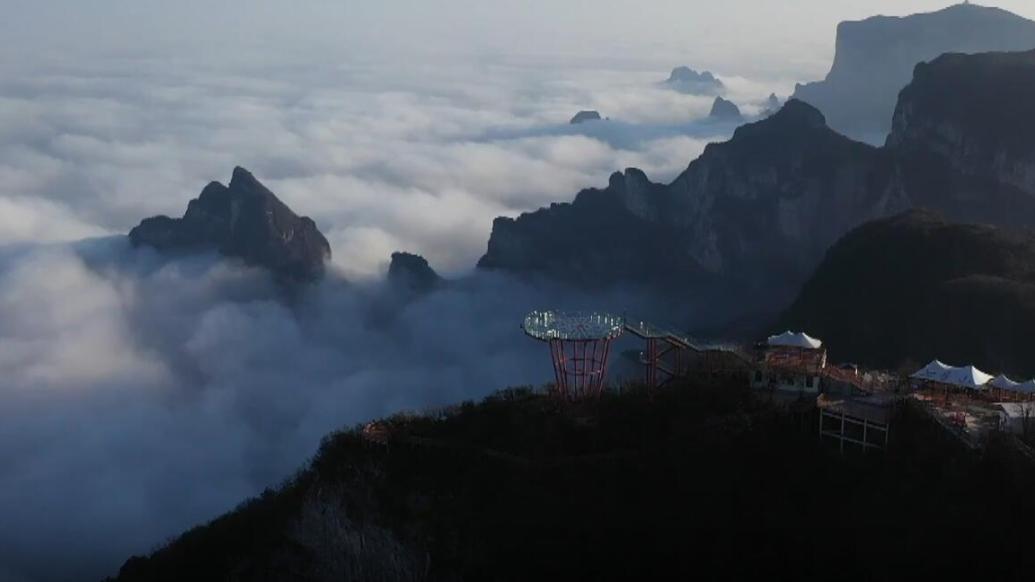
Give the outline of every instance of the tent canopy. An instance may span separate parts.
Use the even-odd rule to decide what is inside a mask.
[[[777,335],[770,336],[767,341],[769,346],[780,347],[793,347],[807,349],[818,349],[822,347],[823,342],[802,332],[797,333],[789,331],[785,331],[784,333]]]
[[[915,379],[925,380],[975,390],[981,390],[993,377],[971,365],[958,367],[948,366],[936,360],[910,376]]]
[[[998,376],[989,383],[989,386],[1000,389],[1010,391],[1027,394],[1035,394],[1035,380],[1031,380],[1022,383],[1014,381],[1004,375]]]
[[[942,363],[938,360],[934,360],[910,376],[913,378],[924,380],[932,380],[937,377],[940,377],[952,368],[952,367]]]
[[[1006,390],[1017,390],[1017,388],[1020,384],[1001,374],[993,379],[989,384],[990,387]]]

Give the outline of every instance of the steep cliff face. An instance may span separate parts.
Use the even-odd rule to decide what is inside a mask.
[[[970,4],[959,4],[939,11],[899,18],[879,16],[860,21],[840,23],[837,31],[836,54],[832,68],[825,80],[798,86],[794,96],[816,106],[825,113],[833,128],[857,138],[868,138],[885,135],[889,129],[898,93],[909,81],[915,65],[949,52],[972,53],[991,51],[1023,51],[1035,49],[1035,23],[1003,10]]]
[[[208,185],[197,199],[191,200],[182,219],[159,216],[146,219],[128,234],[133,246],[151,246],[161,251],[180,252],[213,249],[225,255],[243,259],[247,263],[267,268],[284,280],[312,280],[321,276],[331,252],[329,243],[310,218],[298,216],[244,168],[235,168],[229,187],[216,182]]]
[[[921,157],[938,157],[964,175],[972,178],[993,180],[1035,194],[1035,55],[1035,51],[1020,53],[992,53],[977,55],[950,54],[916,67],[913,82],[902,91],[887,144],[902,156]]]
[[[949,224],[932,212],[916,211],[862,225],[835,244],[785,315],[780,326],[807,329],[825,339],[834,357],[891,369],[906,362],[923,363],[935,358],[958,364],[973,363],[988,370],[1024,376],[1035,375],[1035,365],[1029,357],[1035,347],[1030,331],[1035,325],[1035,236],[1030,232],[1012,232],[990,226]]]
[[[896,184],[890,161],[877,149],[848,139],[830,130],[820,112],[803,102],[792,100],[773,117],[738,128],[730,142],[710,145],[665,192],[679,211],[667,215],[667,219],[692,232],[693,254],[707,269],[777,289],[784,280],[794,280],[809,273],[827,246],[845,230],[869,218],[908,206]]]

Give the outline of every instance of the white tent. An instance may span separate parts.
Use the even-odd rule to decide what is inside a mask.
[[[1024,394],[1035,394],[1035,380],[1030,380],[1023,383],[1016,382],[1003,375],[998,376],[989,383],[989,386],[997,389]]]
[[[938,360],[934,360],[910,376],[912,378],[922,380],[940,381],[940,380],[951,368]]]
[[[786,331],[778,335],[770,336],[767,341],[769,346],[780,347],[791,347],[807,349],[818,349],[822,347],[823,342],[804,333],[795,333],[790,331]]]
[[[1015,388],[1016,391],[1026,394],[1035,394],[1035,380],[1030,380],[1023,383],[1018,384]]]
[[[985,373],[971,365],[959,367],[949,366],[935,360],[911,376],[915,379],[925,380],[974,390],[981,390],[992,379],[991,375]]]
[[[1001,374],[993,379],[989,384],[990,387],[1010,391],[1018,391],[1019,383],[1012,380],[1006,376]]]

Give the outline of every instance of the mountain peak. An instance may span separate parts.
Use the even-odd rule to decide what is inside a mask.
[[[687,66],[680,66],[673,69],[669,77],[663,84],[668,87],[684,93],[706,95],[720,93],[725,89],[724,84],[709,71],[699,72]]]
[[[268,268],[279,278],[305,281],[315,279],[322,275],[325,263],[331,253],[329,244],[310,218],[298,216],[247,170],[238,166],[234,171],[229,187],[217,182],[210,183],[196,199],[190,201],[183,217],[178,219],[162,216],[145,219],[129,233],[133,246],[149,246],[162,251],[178,252],[214,249],[225,255],[241,258],[247,263]]]
[[[442,278],[434,271],[425,258],[419,255],[403,252],[396,252],[392,254],[387,279],[392,286],[408,291],[421,293],[432,290],[442,282]]]
[[[770,121],[775,124],[778,123],[803,126],[815,129],[826,128],[827,124],[824,114],[817,108],[801,100],[792,98],[771,117]]]
[[[709,116],[712,119],[723,121],[738,121],[742,120],[742,116],[740,110],[735,103],[717,95],[713,103]]]
[[[256,186],[264,187],[255,177],[250,171],[240,166],[236,166],[233,170],[229,186],[232,190],[235,186],[239,188]]]
[[[745,124],[737,128],[730,143],[742,143],[762,140],[767,142],[777,139],[808,140],[821,133],[827,138],[845,141],[850,141],[829,128],[824,115],[815,107],[797,99],[791,98],[771,116],[752,123]]]

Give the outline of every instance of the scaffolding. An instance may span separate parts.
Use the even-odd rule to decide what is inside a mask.
[[[819,413],[819,434],[822,439],[828,439],[837,441],[840,453],[844,454],[846,445],[860,447],[864,452],[868,450],[887,450],[890,427],[890,400],[870,398],[866,399],[832,399],[822,394],[816,402]]]

